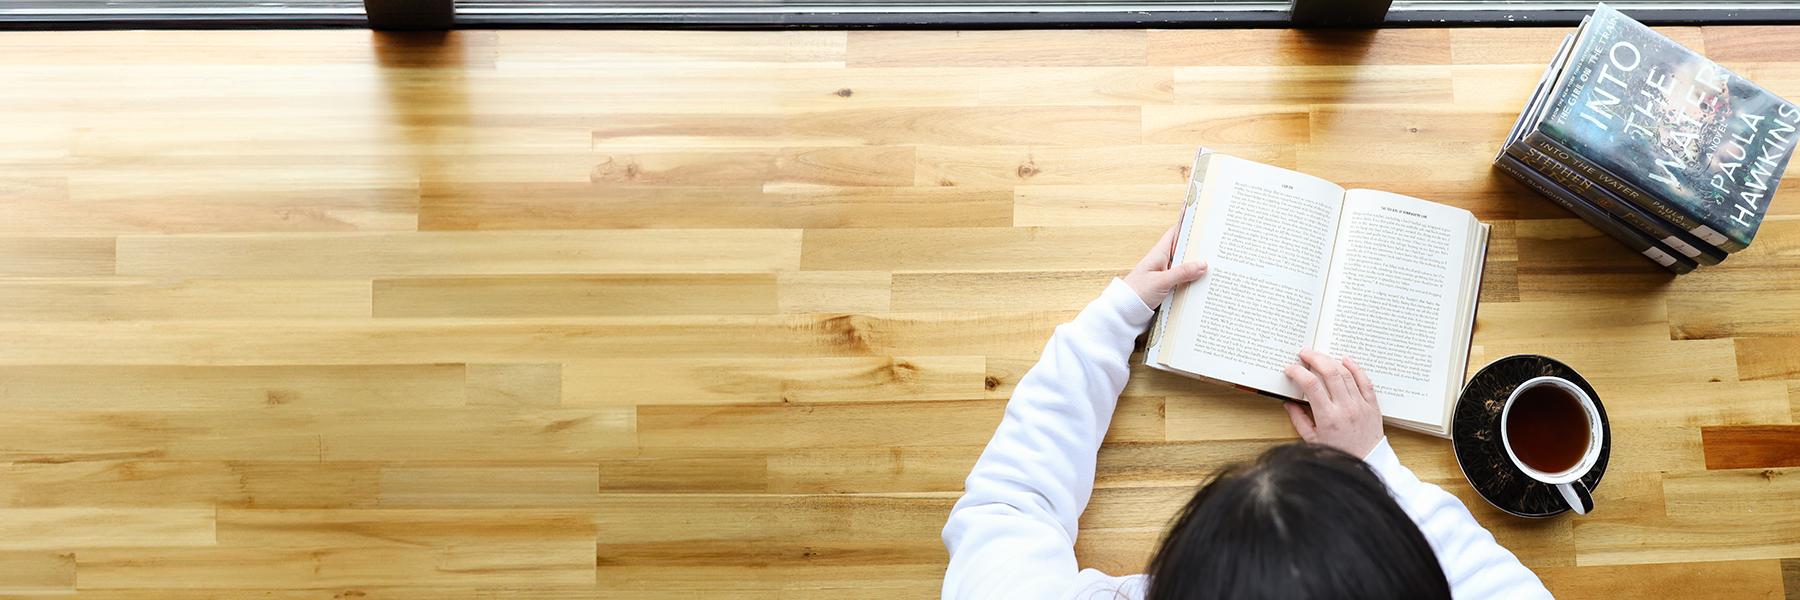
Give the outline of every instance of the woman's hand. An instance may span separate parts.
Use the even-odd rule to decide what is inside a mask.
[[[1132,271],[1122,279],[1132,288],[1147,307],[1155,309],[1177,285],[1196,280],[1205,274],[1207,267],[1203,260],[1171,266],[1173,249],[1177,236],[1177,226],[1172,226]]]
[[[1295,428],[1306,442],[1334,446],[1360,458],[1366,458],[1383,438],[1383,421],[1372,383],[1357,363],[1349,358],[1339,361],[1323,353],[1310,349],[1302,349],[1299,356],[1310,369],[1297,365],[1289,365],[1284,373],[1302,389],[1304,396],[1311,406],[1311,415],[1297,402],[1289,401],[1285,405]]]

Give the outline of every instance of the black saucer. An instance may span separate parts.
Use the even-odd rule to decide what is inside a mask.
[[[1574,383],[1588,394],[1598,410],[1605,438],[1594,466],[1580,481],[1590,490],[1597,488],[1609,462],[1611,442],[1610,424],[1600,397],[1581,375],[1560,361],[1539,355],[1520,354],[1504,357],[1485,366],[1465,385],[1454,411],[1452,430],[1453,447],[1460,467],[1476,491],[1495,507],[1517,516],[1537,518],[1553,516],[1570,510],[1552,486],[1531,479],[1511,462],[1501,444],[1499,419],[1506,400],[1520,383],[1539,376],[1556,376]]]

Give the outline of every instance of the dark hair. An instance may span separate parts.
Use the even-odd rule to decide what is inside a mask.
[[[1274,447],[1263,454],[1251,465],[1229,466],[1204,485],[1177,516],[1149,565],[1150,581],[1145,600],[1253,599],[1451,599],[1449,584],[1427,540],[1367,463],[1330,446],[1299,443]]]

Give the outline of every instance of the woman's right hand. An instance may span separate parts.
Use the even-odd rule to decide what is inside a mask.
[[[1349,357],[1340,361],[1316,350],[1303,349],[1299,356],[1306,366],[1289,365],[1284,372],[1302,391],[1311,408],[1311,415],[1297,402],[1289,401],[1285,405],[1295,428],[1304,441],[1336,447],[1360,458],[1366,458],[1384,437],[1382,417],[1373,386],[1359,365]]]

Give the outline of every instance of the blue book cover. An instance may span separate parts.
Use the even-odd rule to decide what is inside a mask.
[[[1755,235],[1794,148],[1800,108],[1605,5],[1601,5],[1578,39],[1538,128],[1541,133],[1630,186],[1684,214],[1699,225],[1691,231],[1709,243],[1732,251],[1748,245]],[[1630,192],[1621,195],[1637,203]]]

